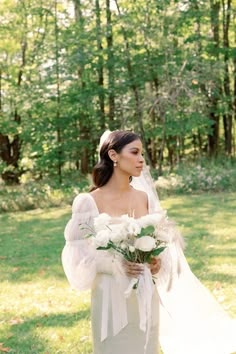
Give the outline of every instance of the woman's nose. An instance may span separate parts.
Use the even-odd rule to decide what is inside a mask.
[[[140,162],[144,162],[144,158],[141,154],[140,156],[140,160],[139,158]]]

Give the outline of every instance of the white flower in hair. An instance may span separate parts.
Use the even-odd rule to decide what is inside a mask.
[[[99,154],[101,149],[101,148],[103,144],[110,134],[111,132],[110,130],[106,130],[102,135],[100,138],[99,148],[98,152],[99,150]]]

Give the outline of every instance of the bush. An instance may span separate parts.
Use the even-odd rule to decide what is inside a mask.
[[[74,173],[68,172],[67,176],[63,176],[64,183],[59,185],[56,178],[52,178],[45,180],[27,182],[17,186],[10,186],[0,185],[0,212],[20,211],[38,208],[54,207],[61,206],[72,203],[73,198],[79,193],[87,191],[91,183],[90,176],[84,176]],[[159,176],[156,180],[155,184],[159,195],[162,199],[166,195],[171,195],[185,193],[217,192],[226,191],[236,191],[236,164],[228,161],[222,162],[204,160],[197,163],[183,163],[178,166],[174,172],[170,173],[166,170],[163,176]]]
[[[53,180],[36,181],[28,182],[24,184],[12,186],[0,185],[0,213],[4,212],[21,211],[39,208],[53,207],[62,206],[67,204],[71,204],[74,197],[79,193],[84,191],[88,189],[89,182],[87,177],[80,178],[76,180],[70,177],[65,181],[68,181],[60,185]]]
[[[197,164],[191,163],[180,164],[173,173],[158,177],[157,181],[155,182],[157,190],[162,194],[184,193],[207,192],[236,191],[236,164],[228,161],[226,162],[221,162],[204,160]]]

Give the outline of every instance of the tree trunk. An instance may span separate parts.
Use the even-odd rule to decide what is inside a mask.
[[[100,126],[103,131],[105,128],[105,104],[104,99],[105,101],[104,92],[104,82],[103,65],[104,67],[103,60],[103,49],[101,37],[101,16],[100,11],[101,13],[99,0],[96,0],[95,4],[96,10],[96,20],[97,40],[98,60],[98,64],[97,68],[98,74],[98,85],[99,107],[100,111],[99,112],[100,122]]]
[[[233,111],[233,107],[230,86],[229,63],[229,32],[230,18],[231,4],[231,0],[227,0],[227,6],[224,0],[222,0],[223,16],[223,36],[224,58],[224,85],[223,83],[225,97],[227,102],[228,107],[227,111],[223,116],[224,133],[225,141],[225,150],[229,156],[232,152],[232,133]]]
[[[57,8],[57,0],[55,0],[54,4],[55,18],[55,50],[56,72],[56,124],[57,150],[57,167],[59,183],[61,184],[62,182],[62,145],[61,147],[62,141],[61,135],[60,114],[60,102],[61,104],[60,85],[59,64],[59,52],[58,31],[58,26],[57,19],[58,21]]]
[[[107,52],[107,60],[108,82],[108,101],[109,109],[108,114],[109,120],[111,127],[112,130],[113,128],[115,113],[115,96],[114,92],[115,84],[114,61],[113,48],[113,39],[112,26],[111,15],[110,4],[110,0],[106,0],[106,30]]]
[[[3,172],[1,176],[4,181],[8,184],[19,183],[19,178],[23,171],[19,171],[19,163],[21,150],[22,142],[18,133],[14,134],[13,138],[10,137],[10,135],[0,133],[0,155],[3,161],[8,166],[12,168]],[[23,72],[26,62],[27,41],[24,37],[21,44],[21,64],[18,72],[16,84],[19,89],[22,82]],[[21,123],[21,117],[18,113],[17,107],[13,104],[14,108],[14,113],[12,111],[13,119],[19,126]],[[1,111],[3,104],[1,101]],[[0,110],[0,114],[2,113]]]
[[[166,138],[166,143],[168,151],[168,158],[171,169],[171,171],[172,171],[175,165],[176,161],[176,156],[177,142],[177,138],[174,136],[168,136],[167,140]]]
[[[233,88],[233,113],[234,117],[233,126],[233,145],[234,157],[236,154],[236,55],[234,55],[233,58],[233,81],[234,79]],[[234,40],[235,46],[236,48],[236,25],[234,25],[235,29],[234,34],[235,32]],[[234,12],[234,18],[233,16],[234,24],[236,23],[236,16]]]
[[[79,144],[80,147],[77,152],[78,156],[80,156],[80,161],[82,163],[76,165],[80,165],[80,169],[82,174],[87,174],[89,171],[89,153],[88,148],[89,130],[88,126],[89,120],[85,113],[81,112],[79,119],[79,135],[80,135],[79,139],[81,144]],[[83,14],[81,8],[81,0],[74,0],[75,17],[75,21],[79,24],[81,34],[85,31],[84,26],[84,21]],[[84,67],[82,63],[78,67],[78,80],[81,84],[80,85],[81,91],[85,91],[86,87],[86,83],[83,77]],[[82,58],[84,55],[82,46],[77,49],[81,52]]]
[[[208,151],[210,156],[212,157],[217,155],[219,136],[219,115],[217,111],[218,109],[218,103],[219,95],[218,91],[220,90],[216,82],[215,93],[214,91],[210,97],[208,94],[209,110],[209,117],[212,123],[212,130],[211,134],[208,134]],[[211,29],[213,36],[214,47],[214,51],[212,54],[218,61],[219,57],[219,22],[220,2],[218,1],[214,2],[213,0],[210,0],[211,10],[210,16],[211,18]]]
[[[143,126],[143,114],[140,95],[138,86],[135,81],[134,79],[134,75],[130,57],[129,44],[125,29],[121,24],[121,26],[122,32],[124,40],[125,45],[126,61],[127,69],[130,81],[130,85],[134,95],[135,101],[135,107],[136,115],[138,122],[139,130],[144,146],[147,158],[147,161],[150,167],[153,167],[152,161],[149,152]],[[117,0],[115,0],[116,5],[120,18],[121,14]]]

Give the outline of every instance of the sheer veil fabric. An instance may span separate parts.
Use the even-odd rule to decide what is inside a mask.
[[[168,249],[160,255],[162,262],[162,267],[156,283],[161,303],[160,326],[160,342],[164,354],[230,354],[236,352],[236,319],[231,319],[211,294],[195,276],[192,272],[183,253],[184,243],[181,236],[177,231],[176,238],[168,251]],[[134,188],[144,191],[148,194],[148,199],[154,212],[161,208],[159,199],[151,176],[148,168],[145,164],[141,177],[134,177],[131,183]],[[177,266],[173,270],[173,263]]]
[[[171,245],[160,255],[162,263],[161,269],[158,274],[156,284],[158,296],[155,301],[160,302],[159,336],[162,349],[165,354],[230,354],[236,351],[236,320],[230,318],[210,293],[192,273],[183,253],[183,240],[176,227]],[[118,296],[127,288],[127,282],[121,279],[120,259],[113,259],[111,264],[108,255],[94,249],[94,246],[84,239],[87,230],[79,229],[79,224],[85,223],[90,227],[93,223],[93,219],[100,214],[93,199],[87,192],[76,197],[72,207],[72,217],[67,224],[65,230],[66,244],[62,253],[62,261],[65,273],[71,285],[79,291],[91,289],[93,294],[100,257],[104,271],[114,275],[109,277],[104,276],[102,281],[104,285],[102,292],[108,294],[108,286],[115,293],[111,302],[116,298],[116,305],[112,307],[113,315],[113,335],[118,337],[122,328],[126,328],[128,323],[125,300],[125,296]],[[155,187],[147,166],[145,166],[140,177],[133,177],[131,184],[134,188],[147,192],[150,213],[157,213],[161,208]],[[101,317],[108,318],[108,306],[103,297]],[[101,331],[104,339],[110,331],[104,320]],[[100,147],[109,134],[108,130],[101,138]],[[150,354],[157,353],[151,350]]]

